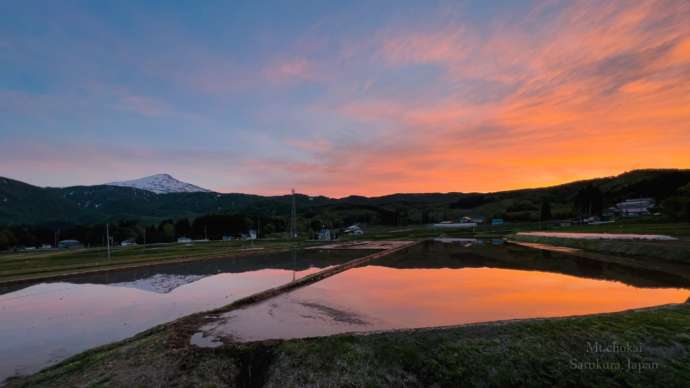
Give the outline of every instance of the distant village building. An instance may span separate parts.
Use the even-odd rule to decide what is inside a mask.
[[[61,249],[73,249],[82,248],[83,246],[81,242],[77,240],[63,240],[58,243],[58,247]]]
[[[480,217],[474,216],[472,217],[471,218],[471,222],[473,222],[477,224],[483,224],[485,221],[484,217]]]
[[[222,241],[230,241],[234,239],[232,235],[223,235],[222,239],[224,240]]]
[[[601,221],[599,220],[601,219],[597,216],[589,216],[591,217],[584,218],[581,223],[590,224]]]
[[[343,230],[344,235],[345,234],[352,235],[362,235],[365,233],[364,232],[359,225],[351,225]]]
[[[604,215],[613,216],[632,217],[648,215],[650,214],[650,209],[656,205],[654,198],[637,198],[635,199],[628,199],[618,203],[614,206],[608,209]]]
[[[484,219],[483,217],[479,217],[473,216],[472,217],[468,216],[464,216],[460,218],[459,222],[462,223],[469,223],[480,224],[484,223]]]
[[[192,241],[192,239],[188,237],[184,236],[180,237],[178,237],[177,242],[180,243],[191,243]]]
[[[129,246],[133,246],[137,245],[136,240],[134,239],[128,239],[123,241],[119,244],[123,247]]]
[[[332,240],[332,234],[330,229],[325,229],[325,228],[320,230],[318,236],[318,240],[324,241],[328,241]]]
[[[243,234],[242,237],[245,240],[256,240],[257,238],[257,234],[256,230],[250,229],[247,234]]]

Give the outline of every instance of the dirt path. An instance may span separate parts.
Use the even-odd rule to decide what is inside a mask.
[[[184,348],[190,346],[190,341],[193,335],[200,331],[202,326],[211,325],[219,319],[221,315],[238,308],[263,301],[302,287],[306,286],[377,259],[409,248],[420,243],[421,241],[413,241],[401,242],[393,248],[371,254],[318,272],[298,279],[286,284],[260,292],[238,300],[228,305],[209,311],[197,313],[180,319],[171,323],[174,327],[176,334],[175,346]]]

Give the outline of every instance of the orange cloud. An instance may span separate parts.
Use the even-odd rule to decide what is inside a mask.
[[[341,107],[340,113],[365,125],[377,125],[387,128],[351,153],[351,148],[332,149],[320,159],[324,165],[339,165],[345,159],[349,163],[340,172],[356,172],[358,186],[348,181],[341,183],[325,171],[318,172],[305,185],[318,191],[318,184],[335,194],[363,193],[380,194],[401,191],[490,191],[561,183],[566,181],[615,174],[634,168],[659,167],[690,168],[690,22],[690,3],[649,1],[630,3],[567,3],[552,18],[546,18],[538,8],[525,20],[504,20],[495,24],[491,34],[478,40],[467,26],[456,26],[429,32],[385,35],[380,47],[389,68],[427,62],[444,69],[446,82],[457,86],[452,93],[425,101],[400,94],[348,102]],[[498,83],[504,90],[480,102],[467,96]]]
[[[685,38],[676,44],[669,54],[667,60],[672,64],[686,64],[690,63],[690,38]]]

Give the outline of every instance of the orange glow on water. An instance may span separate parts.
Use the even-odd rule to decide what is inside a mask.
[[[224,319],[201,329],[209,335],[220,337],[227,336],[245,341],[281,338],[298,338],[330,335],[339,333],[453,325],[515,319],[559,317],[621,311],[630,309],[683,302],[690,296],[690,289],[632,287],[616,281],[597,280],[547,272],[485,268],[439,269],[419,268],[405,269],[377,266],[368,266],[353,269],[267,301],[225,314]]]
[[[352,270],[296,292],[296,296],[308,299],[326,295],[324,301],[351,309],[359,314],[381,318],[391,322],[402,323],[407,327],[443,325],[518,318],[566,316],[618,311],[670,303],[683,303],[690,295],[690,290],[663,288],[636,288],[619,282],[589,279],[546,272],[482,268],[448,269],[416,269],[410,270],[371,266]]]

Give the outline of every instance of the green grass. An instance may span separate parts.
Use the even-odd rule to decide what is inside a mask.
[[[286,241],[224,241],[198,242],[190,245],[173,243],[169,244],[158,244],[146,246],[118,247],[113,249],[110,260],[108,260],[106,249],[102,248],[38,252],[8,253],[0,255],[0,283],[11,280],[56,275],[66,273],[75,273],[99,269],[116,268],[126,266],[145,265],[151,263],[155,263],[236,255],[251,252],[251,248],[263,248],[263,251],[285,249],[289,248],[293,243]]]
[[[441,235],[452,237],[485,238],[497,238],[523,231],[531,231],[542,230],[576,232],[663,234],[679,237],[690,237],[690,223],[674,222],[661,222],[655,219],[623,219],[611,224],[591,225],[578,225],[566,227],[562,227],[552,222],[513,222],[498,226],[480,225],[473,229],[441,229],[423,225],[395,226],[372,226],[367,229],[367,234],[357,238],[378,240],[391,239],[417,239],[437,237]]]
[[[202,349],[185,345],[188,340],[180,339],[174,324],[158,328],[127,341],[88,351],[29,377],[10,381],[9,387],[72,386],[170,386],[367,387],[428,387],[494,387],[513,386],[546,387],[683,387],[690,379],[690,303],[654,309],[584,317],[520,321],[412,331],[389,332],[369,335],[342,335],[311,339],[228,345],[213,349]],[[591,352],[597,342],[603,347],[633,347],[625,350],[603,353]],[[647,366],[644,370],[629,369],[629,363]]]
[[[581,225],[568,227],[558,228],[558,231],[602,233],[624,233],[647,234],[662,234],[680,237],[686,237],[690,236],[690,223],[669,222],[665,223],[651,222],[620,221],[611,224],[591,225]]]
[[[426,225],[419,225],[397,226],[393,227],[387,226],[372,226],[367,229],[367,234],[362,236],[358,236],[357,239],[366,240],[417,240],[442,236],[464,238],[500,238],[507,234],[512,233],[516,230],[532,230],[538,228],[538,224],[534,223],[519,223],[499,226],[481,225],[473,229],[448,229],[436,228]]]
[[[389,333],[367,336],[339,336],[314,340],[288,341],[278,346],[276,359],[268,379],[269,386],[318,386],[327,382],[336,386],[458,386],[641,386],[681,386],[690,376],[690,328],[684,325],[690,323],[690,305],[673,310],[560,320],[540,320],[498,325],[482,325],[455,329]],[[624,352],[609,354],[589,353],[587,345],[596,342],[603,344],[642,344],[640,352]],[[621,364],[621,370],[576,370],[580,362],[593,362]],[[627,369],[627,359],[637,362],[657,363],[658,369],[639,373]]]

